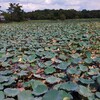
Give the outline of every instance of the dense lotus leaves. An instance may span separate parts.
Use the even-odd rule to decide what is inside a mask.
[[[100,24],[98,20],[95,21],[91,20],[81,20],[51,21],[30,21],[18,23],[10,23],[0,24],[0,90],[3,94],[4,90],[8,88],[17,88],[22,92],[16,96],[12,98],[13,97],[6,97],[6,95],[2,95],[6,98],[2,100],[18,100],[42,100],[42,97],[46,100],[50,99],[59,100],[81,99],[84,99],[84,97],[88,97],[85,99],[94,100],[99,100],[99,93],[100,87],[99,89],[100,81],[99,83],[100,70],[99,66],[100,60],[99,54],[100,48],[99,49],[100,41],[99,43],[100,31]],[[42,86],[47,86],[48,90],[45,94],[45,88],[41,87]],[[52,96],[52,92],[54,93],[53,98]],[[32,90],[30,92],[26,91],[28,90]],[[39,95],[35,96],[37,92],[38,94]],[[56,89],[54,90],[50,91],[52,90],[50,89]],[[32,91],[36,91],[32,93]],[[82,85],[84,86],[79,86]],[[35,97],[32,96],[34,95]]]
[[[78,93],[84,96],[84,97],[88,97],[93,95],[93,94],[90,89],[84,86],[80,85],[79,88],[78,92],[80,92]]]
[[[62,83],[59,88],[67,91],[76,91],[78,89],[78,85],[75,83],[68,81],[69,82]]]
[[[51,90],[49,91],[44,95],[42,100],[62,100],[62,98],[59,92],[60,91],[55,90]]]
[[[47,86],[45,85],[39,85],[35,88],[34,89],[32,93],[33,94],[36,96],[42,95],[43,94],[47,92],[48,90]]]
[[[26,90],[28,91],[23,91],[19,94],[18,95],[18,100],[34,100],[34,96],[32,96],[31,91],[30,91]]]
[[[21,92],[17,89],[11,88],[6,88],[4,91],[5,95],[7,96],[14,97],[20,93]]]
[[[53,76],[49,76],[51,77],[46,78],[46,82],[48,82],[50,84],[54,84],[61,81],[61,79]]]

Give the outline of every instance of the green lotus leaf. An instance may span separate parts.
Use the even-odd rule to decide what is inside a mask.
[[[58,90],[61,84],[61,83],[54,85],[53,89]]]
[[[7,82],[9,80],[8,77],[4,76],[0,76],[0,83],[5,82]]]
[[[71,91],[76,91],[78,89],[78,85],[75,83],[69,81],[69,82],[62,83],[60,87],[59,88],[64,90]]]
[[[35,88],[34,89],[32,95],[33,93],[36,97],[37,96],[41,95],[47,92],[48,90],[47,86],[45,85],[39,85]]]
[[[96,69],[93,68],[88,71],[90,72],[86,72],[90,75],[95,75],[99,74],[99,68],[94,68]]]
[[[59,92],[60,91],[55,90],[51,90],[49,91],[44,95],[42,100],[62,100],[61,96]]]
[[[88,64],[92,63],[92,59],[91,58],[87,58],[83,61],[86,61],[84,62]]]
[[[23,69],[27,69],[28,66],[24,64],[19,64],[18,66],[22,69],[25,70]]]
[[[3,86],[8,86],[14,83],[15,83],[15,81],[12,77],[8,77],[9,80],[6,82],[2,83]]]
[[[74,58],[78,58],[80,55],[77,53],[75,54],[70,55]]]
[[[60,53],[59,58],[62,60],[66,60],[67,58],[65,55],[61,54]]]
[[[7,99],[3,99],[6,100],[16,100],[13,98],[5,98]]]
[[[18,89],[12,88],[6,88],[4,91],[5,95],[8,96],[14,97],[20,93]]]
[[[55,68],[51,67],[49,67],[44,70],[45,74],[51,74],[55,72],[56,72]]]
[[[87,58],[91,58],[91,52],[87,51],[85,53],[87,57]]]
[[[31,91],[30,91],[26,90],[28,91],[23,91],[19,94],[18,95],[18,100],[34,100],[34,96],[32,96]]]
[[[53,58],[57,55],[55,53],[46,51],[43,53],[45,56],[45,58]]]
[[[87,79],[81,78],[79,79],[82,83],[87,84],[93,84],[94,82],[95,81],[91,79]]]
[[[46,77],[44,76],[39,75],[41,74],[34,74],[34,77],[40,79],[46,79]]]
[[[96,92],[96,96],[100,99],[100,92]]]
[[[100,76],[98,77],[97,78],[97,82],[100,86]]]
[[[34,100],[42,100],[42,97],[35,97]]]
[[[57,68],[62,70],[66,70],[69,65],[67,62],[61,62],[57,67]]]
[[[73,99],[72,95],[71,94],[66,92],[62,90],[59,91],[59,92],[61,96],[62,100],[69,100]],[[69,98],[70,99],[65,99],[65,98]]]
[[[46,68],[46,65],[40,62],[37,62],[37,63],[40,68]]]
[[[4,100],[4,92],[0,91],[0,100]]]
[[[21,71],[16,75],[21,76],[26,76],[28,71],[22,71],[24,70]]]
[[[47,67],[48,66],[52,65],[52,61],[47,61],[44,63]]]
[[[72,61],[72,63],[77,64],[81,62],[82,60],[82,58],[74,58]]]
[[[12,74],[12,71],[8,70],[4,70],[6,71],[0,71],[0,74],[3,75],[8,75]]]
[[[35,61],[36,59],[35,60],[36,56],[37,55],[33,55],[28,57],[27,56],[27,61],[31,63]]]
[[[72,74],[80,74],[81,73],[76,67],[74,68],[73,66],[72,68],[68,68],[67,71],[67,73]]]
[[[2,84],[0,84],[0,90],[4,90],[2,89],[4,88]]]
[[[44,85],[41,81],[37,80],[34,81],[33,80],[31,84],[33,91],[34,89],[35,88],[39,85]]]
[[[47,78],[46,81],[46,82],[50,84],[54,84],[61,81],[61,79],[53,76],[51,76]]]
[[[88,71],[88,70],[87,66],[82,65],[80,64],[79,66],[80,70],[84,72],[87,71]]]
[[[84,86],[80,85],[79,88],[78,92],[80,92],[78,93],[84,96],[84,97],[88,97],[93,95],[93,94],[90,89]]]

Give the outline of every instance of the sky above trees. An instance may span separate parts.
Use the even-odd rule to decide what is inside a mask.
[[[40,10],[45,9],[71,9],[80,10],[84,9],[91,10],[99,10],[100,8],[100,0],[0,0],[0,6],[2,6],[2,8],[0,9],[5,10],[8,8],[10,2],[13,3],[20,3],[20,5],[22,5],[24,10],[27,11],[37,10],[40,9]]]

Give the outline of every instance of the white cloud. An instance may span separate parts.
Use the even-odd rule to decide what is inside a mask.
[[[5,10],[8,8],[9,4],[10,3],[0,3],[1,8],[0,9]]]
[[[2,6],[2,9],[5,9],[3,10],[7,9],[8,5],[9,7],[9,2],[13,2],[18,3],[19,2],[22,6],[23,4],[23,9],[26,11],[30,11],[40,9],[74,9],[78,10],[85,9],[89,10],[96,9],[100,9],[100,2],[99,4],[100,0],[0,0],[0,6]]]

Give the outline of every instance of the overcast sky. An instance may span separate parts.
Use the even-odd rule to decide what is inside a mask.
[[[24,7],[22,8],[26,11],[31,11],[41,9],[39,10],[44,9],[73,9],[80,10],[84,9],[91,10],[97,10],[99,9],[100,11],[100,0],[0,0],[0,6],[2,6],[1,10],[2,8],[2,10],[6,10],[9,5],[10,2],[15,3],[19,3]]]

